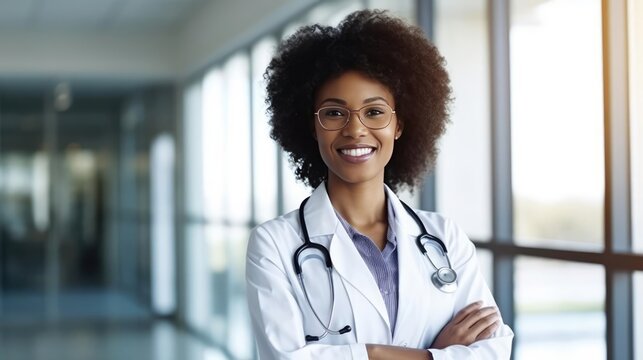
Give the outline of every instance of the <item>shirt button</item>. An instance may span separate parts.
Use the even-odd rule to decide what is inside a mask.
[[[388,296],[389,292],[388,290],[384,290],[383,292],[386,296],[387,294]]]

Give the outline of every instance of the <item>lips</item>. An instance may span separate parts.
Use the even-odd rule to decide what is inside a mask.
[[[364,147],[366,148],[361,148],[341,149],[339,150],[341,153],[348,156],[357,157],[365,155],[372,153],[375,149],[368,147],[369,148]]]
[[[366,161],[374,154],[376,149],[374,147],[367,145],[357,145],[355,146],[343,147],[337,150],[341,158],[351,163],[360,163]]]

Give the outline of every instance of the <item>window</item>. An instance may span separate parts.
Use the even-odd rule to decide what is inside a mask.
[[[454,102],[451,106],[451,121],[441,142],[436,174],[437,209],[441,213],[453,219],[471,238],[481,241],[488,241],[491,236],[491,207],[490,138],[488,61],[489,55],[487,28],[487,12],[484,0],[466,1],[441,0],[436,3],[435,41],[446,61],[452,84]],[[471,61],[472,56],[479,60]]]
[[[248,224],[251,219],[251,165],[250,151],[251,147],[250,140],[250,93],[249,60],[245,52],[231,57],[223,66],[224,102],[219,116],[226,120],[222,130],[225,135],[224,146],[224,166],[217,171],[223,170],[223,175],[225,179],[224,188],[224,199],[226,215],[226,219],[235,224]]]
[[[258,42],[252,49],[252,100],[253,162],[254,194],[253,198],[256,223],[262,223],[277,216],[278,208],[277,178],[276,174],[278,149],[276,144],[270,137],[270,129],[266,112],[265,98],[266,94],[263,75],[277,44],[274,38],[268,37]]]
[[[226,106],[224,95],[225,84],[222,69],[214,68],[206,74],[202,82],[202,98],[200,103],[202,112],[199,132],[186,143],[192,146],[200,146],[200,152],[198,165],[202,170],[202,181],[199,196],[202,196],[203,212],[198,214],[211,221],[222,221],[226,215],[224,196],[225,177],[220,170],[224,168],[226,156],[226,150],[225,143],[227,127]],[[198,143],[191,143],[198,138]]]
[[[515,265],[515,297],[516,317],[514,330],[517,335],[514,356],[518,359],[569,358],[586,358],[597,359],[606,358],[604,302],[605,295],[604,282],[604,272],[601,266],[529,257],[517,257]]]
[[[508,3],[492,1],[436,1],[434,27],[437,44],[447,61],[455,97],[451,113],[453,122],[443,140],[436,176],[437,210],[455,219],[476,242],[483,272],[486,254],[493,259],[493,288],[503,316],[516,332],[514,358],[633,358],[629,346],[641,357],[641,270],[642,259],[631,254],[643,252],[643,196],[643,138],[640,99],[643,95],[642,58],[641,50],[643,7],[637,1],[559,0],[534,1],[513,0]],[[607,228],[616,219],[631,219],[632,233]],[[607,162],[604,154],[621,154],[629,150],[629,162],[613,157]],[[620,72],[628,55],[629,72],[622,78]],[[620,96],[629,85],[629,103]],[[626,324],[636,318],[633,335]],[[457,128],[459,124],[466,124],[468,133]],[[626,294],[635,293],[633,304]],[[630,289],[629,280],[633,273],[635,277]],[[475,72],[478,60],[483,66]],[[460,183],[463,172],[466,180]]]
[[[201,148],[201,130],[202,126],[201,121],[201,87],[198,82],[185,90],[183,99],[184,109],[183,117],[184,121],[184,126],[185,162],[185,174],[184,178],[185,198],[185,210],[188,216],[198,216],[202,210],[202,162],[203,152]]]
[[[579,249],[601,250],[603,246],[604,177],[602,56],[601,39],[601,2],[597,0],[582,1],[556,0],[538,2],[512,0],[510,33],[512,157],[514,210],[514,229],[517,243]]]
[[[643,253],[643,217],[643,103],[639,100],[643,98],[643,2],[634,0],[630,0],[628,9],[629,17],[628,22],[629,61],[630,71],[629,78],[630,132],[631,136],[630,143],[630,153],[632,196],[631,194],[633,234],[633,247],[635,252]]]

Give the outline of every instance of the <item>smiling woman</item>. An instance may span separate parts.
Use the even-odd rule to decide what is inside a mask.
[[[315,189],[311,196],[303,201],[299,209],[254,228],[248,244],[246,271],[248,301],[260,359],[315,359],[319,358],[364,359],[509,359],[513,334],[498,312],[494,300],[479,271],[474,245],[456,225],[434,213],[412,209],[399,200],[394,190],[417,185],[435,159],[437,141],[446,128],[450,88],[442,57],[420,30],[382,12],[365,10],[352,13],[335,28],[316,25],[303,27],[280,45],[265,74],[272,136],[290,156],[298,178]]]
[[[393,97],[389,90],[380,83],[357,72],[350,71],[325,83],[319,90],[315,102],[322,112],[318,110],[314,133],[319,147],[319,152],[328,169],[328,182],[330,186],[338,182],[354,183],[372,180],[379,184],[384,182],[384,170],[393,153],[393,143],[401,134],[402,130],[390,107],[395,105]],[[350,108],[362,108],[353,112],[342,106]],[[366,136],[369,132],[373,136]],[[351,114],[357,113],[357,117]],[[328,106],[334,104],[333,108]]]
[[[302,27],[295,36],[287,39],[278,47],[278,54],[269,65],[265,75],[268,81],[267,93],[272,129],[271,135],[289,154],[298,178],[314,188],[326,179],[327,170],[316,145],[300,134],[313,133],[314,113],[321,107],[319,90],[325,81],[336,78],[348,70],[359,72],[380,83],[394,100],[395,117],[402,123],[413,122],[414,132],[409,132],[399,141],[385,170],[385,183],[395,189],[416,186],[428,168],[433,165],[437,152],[437,139],[445,132],[450,95],[449,78],[443,66],[443,59],[435,47],[427,43],[423,33],[419,28],[409,27],[399,19],[391,20],[376,16],[368,20],[356,17],[355,13],[336,28],[317,25]],[[299,90],[285,93],[284,88]],[[361,26],[369,29],[372,34],[366,32]]]

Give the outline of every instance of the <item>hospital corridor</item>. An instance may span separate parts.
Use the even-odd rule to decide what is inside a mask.
[[[262,322],[268,314],[296,324],[304,315],[283,313],[287,306],[311,307],[322,336],[297,339],[302,345],[330,344],[343,336],[355,340],[372,330],[352,318],[365,314],[365,305],[352,303],[344,282],[328,277],[332,295],[319,295],[316,284],[328,282],[323,269],[295,285],[290,303],[264,309],[261,296],[248,300],[249,289],[277,294],[276,278],[294,270],[276,268],[260,285],[246,279],[253,264],[248,245],[258,226],[287,213],[295,221],[303,199],[327,194],[298,180],[304,160],[295,161],[278,144],[266,87],[278,64],[269,63],[287,47],[283,42],[305,26],[318,24],[317,36],[361,9],[379,9],[416,27],[439,51],[450,82],[446,131],[437,143],[437,160],[417,187],[390,192],[411,207],[438,213],[458,226],[458,240],[475,245],[474,275],[488,289],[506,326],[499,334],[513,333],[511,360],[561,359],[643,360],[643,3],[637,0],[0,0],[0,360],[246,360],[273,359],[259,339],[291,339]],[[351,108],[342,99],[298,115],[311,122],[313,141],[319,141],[315,127],[339,136],[352,127],[378,132],[408,112],[387,102],[376,119],[365,103]],[[454,293],[457,275],[466,273],[447,256],[459,257],[440,241],[432,244],[446,266],[426,265],[434,274],[412,274],[437,293]],[[390,43],[381,58],[400,58],[400,43]],[[326,48],[314,42],[307,51],[332,59]],[[335,155],[363,157],[362,149],[342,148]],[[283,264],[298,266],[300,255],[288,250]],[[306,217],[313,238],[321,213]],[[328,331],[336,314],[348,318],[334,331]],[[292,238],[270,238],[281,252]],[[398,207],[395,216],[416,215],[412,210]],[[304,87],[296,90],[317,96],[321,90]],[[381,308],[390,301],[387,290],[381,292]],[[327,243],[335,265],[343,261]],[[404,59],[412,71],[421,59]],[[417,290],[416,302],[431,292]],[[400,268],[406,251],[399,244]],[[361,308],[346,316],[345,306]],[[427,301],[438,313],[443,306]]]

